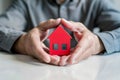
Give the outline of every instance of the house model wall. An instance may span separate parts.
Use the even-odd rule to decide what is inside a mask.
[[[72,37],[71,37],[67,31],[65,31],[62,25],[59,25],[49,37],[50,43],[49,50],[50,48],[50,54],[53,55],[57,55],[61,56],[70,54],[70,46],[72,45],[70,45]]]

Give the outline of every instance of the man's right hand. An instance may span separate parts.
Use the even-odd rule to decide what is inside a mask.
[[[60,24],[61,20],[62,19],[55,19],[57,20],[53,19],[50,19],[50,20],[39,23],[41,24],[37,26],[39,27],[34,28],[30,31],[29,32],[22,35],[15,43],[13,47],[14,50],[19,53],[24,54],[30,55],[35,57],[39,59],[40,60],[44,61],[44,62],[56,65],[58,65],[59,61],[60,61],[60,57],[58,56],[52,56],[47,53],[49,53],[49,49],[45,46],[43,42],[46,38],[48,34],[48,29],[54,28]]]

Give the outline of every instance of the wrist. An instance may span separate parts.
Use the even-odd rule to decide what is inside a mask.
[[[26,33],[25,35],[25,33],[23,34],[15,41],[13,46],[12,49],[14,52],[22,54],[26,54],[24,43]]]
[[[97,54],[100,54],[104,52],[105,50],[105,48],[101,39],[96,35],[96,39],[97,43],[96,42],[97,48]]]

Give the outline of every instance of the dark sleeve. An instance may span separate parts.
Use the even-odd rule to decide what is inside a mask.
[[[110,3],[110,0],[99,0],[99,2],[97,14],[98,14],[96,20],[96,26],[97,26],[102,30],[100,31],[102,32],[98,33],[97,34],[102,41],[105,47],[106,53],[106,54],[110,54],[115,52],[119,52],[120,50],[120,12],[111,1]]]
[[[0,16],[0,48],[3,50],[10,52],[12,47],[14,43],[24,32],[25,28],[27,24],[26,17],[26,8],[23,0],[15,0],[12,5],[11,5],[7,11]]]

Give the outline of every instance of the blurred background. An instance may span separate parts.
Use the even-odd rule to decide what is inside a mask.
[[[4,12],[6,9],[7,8],[9,7],[13,0],[0,0],[0,14]],[[116,5],[116,6],[120,8],[120,0],[110,0],[113,1]]]
[[[13,0],[0,0],[0,14],[4,12],[6,9],[7,8],[9,7]]]

